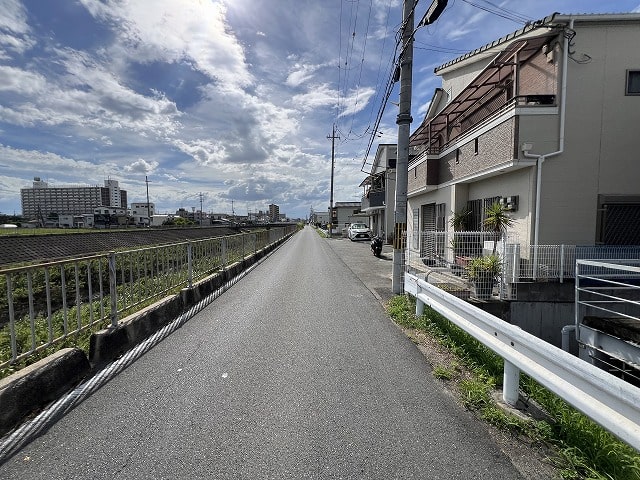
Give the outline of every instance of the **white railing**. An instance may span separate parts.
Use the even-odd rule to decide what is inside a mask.
[[[408,272],[448,271],[462,280],[466,279],[465,265],[473,258],[494,253],[502,258],[502,271],[495,294],[502,299],[517,299],[517,284],[539,281],[556,281],[561,282],[575,278],[575,264],[578,259],[633,259],[640,258],[640,246],[620,246],[598,245],[585,246],[573,245],[527,245],[521,242],[514,231],[501,235],[490,232],[423,231],[416,238],[410,233],[408,234],[405,267]]]
[[[513,406],[518,401],[520,372],[522,371],[622,440],[640,451],[640,389],[528,333],[434,286],[412,274],[405,273],[404,290],[416,298],[416,314],[421,316],[426,304],[475,338],[504,359],[503,400]]]
[[[150,303],[182,288],[192,287],[194,283],[242,259],[283,238],[295,230],[295,225],[234,235],[82,257],[11,268],[0,268],[0,370],[56,344],[74,344],[78,333],[117,325],[123,315],[134,313]]]
[[[575,330],[577,340],[584,348],[579,351],[592,362],[623,378],[632,380],[640,385],[640,259],[622,259],[609,261],[581,260],[576,261]]]

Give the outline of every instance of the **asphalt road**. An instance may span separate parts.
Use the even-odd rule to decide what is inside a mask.
[[[0,467],[0,478],[59,479],[174,479],[178,478],[315,479],[361,478],[378,479],[515,479],[522,478],[491,438],[484,426],[458,405],[429,373],[430,368],[414,344],[390,321],[379,301],[390,293],[391,254],[380,260],[371,257],[366,244],[324,239],[307,226],[222,296],[65,416],[50,429]],[[368,270],[358,256],[373,265]]]

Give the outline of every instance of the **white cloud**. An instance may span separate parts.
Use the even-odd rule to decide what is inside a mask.
[[[124,167],[124,171],[128,173],[140,173],[149,174],[153,172],[159,165],[157,161],[151,161],[149,162],[141,158],[139,158],[134,162]]]
[[[287,77],[286,82],[287,86],[295,87],[299,86],[304,83],[313,78],[315,71],[327,65],[317,65],[303,64],[295,63],[292,69]]]
[[[375,89],[368,87],[366,88],[361,88],[355,91],[351,92],[349,96],[343,100],[343,109],[339,116],[341,117],[355,114],[365,109],[370,99],[375,95]]]
[[[196,140],[189,142],[185,142],[177,139],[174,143],[179,149],[194,159],[198,165],[203,166],[222,163],[227,157],[225,146],[220,142],[215,142],[208,140]]]
[[[34,43],[33,39],[29,35],[29,27],[27,23],[27,14],[22,4],[17,0],[3,0],[0,4],[0,59],[10,58],[10,52],[22,53],[32,47]]]
[[[292,104],[304,111],[310,111],[317,108],[329,106],[333,107],[337,104],[339,95],[337,90],[331,88],[329,84],[322,84],[311,87],[306,93],[294,95],[292,99]]]
[[[243,49],[237,40],[230,32],[225,20],[226,7],[221,3],[214,1],[166,0],[156,0],[151,4],[141,1],[104,3],[98,0],[80,0],[95,17],[120,26],[116,31],[125,51],[138,61],[159,61],[170,62],[185,61],[192,64],[193,68],[215,79],[240,86],[246,86],[252,83],[253,79],[246,66]]]

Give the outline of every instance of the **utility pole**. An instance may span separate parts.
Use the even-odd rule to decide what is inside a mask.
[[[414,10],[417,3],[415,0],[404,0],[403,7],[403,13],[402,48],[400,58],[400,86],[399,111],[396,122],[398,127],[396,178],[394,246],[392,272],[392,291],[396,294],[403,293],[404,267],[403,256],[406,246],[408,172],[410,125],[413,120],[411,115],[412,75],[414,28]],[[419,23],[418,27],[431,24],[437,19],[445,8],[448,0],[433,0],[425,15]]]
[[[203,226],[203,195],[205,195],[201,192],[199,193],[200,203],[200,226]]]
[[[328,228],[329,226],[329,235],[332,236],[333,221],[334,207],[334,179],[335,157],[335,138],[339,139],[340,137],[335,135],[335,123],[332,127],[332,132],[331,136],[327,136],[327,139],[330,139],[332,143],[331,150],[331,173],[330,196],[329,221]]]
[[[146,192],[147,207],[148,217],[148,227],[151,227],[151,217],[150,212],[149,193],[149,186],[148,188],[149,181],[147,176],[145,174]]]
[[[412,78],[413,46],[414,14],[414,0],[404,0],[403,13],[402,48],[400,58],[400,78],[399,111],[396,122],[398,127],[395,204],[392,277],[392,292],[399,295],[403,291],[404,267],[403,257],[405,245],[406,232],[407,212],[408,169],[410,125],[413,120],[411,114]]]

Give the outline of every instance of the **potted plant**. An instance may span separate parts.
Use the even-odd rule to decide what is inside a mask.
[[[498,255],[493,254],[474,258],[468,261],[466,267],[467,275],[469,279],[474,285],[476,298],[481,299],[487,299],[491,297],[494,283],[499,277],[502,272],[502,262]]]
[[[495,236],[493,242],[493,255],[495,255],[496,251],[498,236],[503,235],[507,230],[507,229],[513,225],[514,221],[508,214],[503,205],[498,202],[494,202],[491,206],[485,208],[485,217],[483,223],[486,229],[495,233]]]

